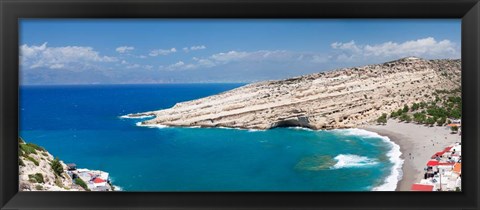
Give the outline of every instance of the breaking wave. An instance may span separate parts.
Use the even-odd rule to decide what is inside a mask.
[[[170,127],[166,125],[154,124],[142,124],[142,122],[137,122],[136,125],[140,127],[144,127],[155,128],[167,128]]]
[[[359,136],[365,138],[380,138],[385,142],[391,145],[391,149],[386,155],[389,159],[389,161],[394,164],[391,169],[391,175],[387,176],[383,184],[379,186],[373,188],[373,191],[394,191],[397,187],[398,183],[402,178],[403,175],[402,168],[404,160],[400,158],[401,155],[400,146],[395,143],[396,142],[391,141],[389,137],[379,135],[379,134],[365,130],[354,128],[352,129],[348,129],[336,130],[334,131],[339,132],[345,135],[350,135]]]
[[[339,154],[341,155],[337,155],[334,159],[338,162],[331,168],[335,169],[346,168],[355,167],[365,167],[372,166],[377,164],[379,163],[375,160],[367,157],[349,154]]]
[[[122,115],[124,116],[120,116],[120,118],[125,119],[142,119],[155,117],[152,115],[146,115],[136,116]]]

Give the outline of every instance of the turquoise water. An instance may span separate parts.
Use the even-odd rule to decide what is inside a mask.
[[[168,108],[179,102],[211,95],[238,87],[243,84],[198,84],[178,85],[52,86],[32,86],[20,87],[20,136],[28,142],[39,144],[66,162],[74,162],[81,168],[97,169],[109,172],[114,183],[126,191],[344,191],[395,190],[398,171],[399,153],[387,139],[372,133],[358,129],[323,131],[315,131],[293,128],[281,128],[264,131],[212,128],[152,128],[136,126],[136,123],[146,119],[124,119],[119,117],[126,114]]]

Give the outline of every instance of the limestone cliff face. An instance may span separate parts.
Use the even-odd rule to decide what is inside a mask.
[[[352,68],[347,68],[297,77],[278,81],[268,81],[250,84],[223,93],[195,100],[179,103],[169,109],[132,114],[128,117],[154,116],[153,119],[142,122],[143,125],[190,126],[213,127],[226,127],[252,129],[268,129],[276,127],[297,126],[319,129],[344,128],[353,127],[373,122],[383,113],[389,113],[404,106],[423,101],[427,102],[435,99],[434,90],[449,90],[460,88],[461,68],[460,60],[427,60],[411,57],[385,63]]]

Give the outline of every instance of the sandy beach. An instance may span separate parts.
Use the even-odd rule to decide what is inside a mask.
[[[393,141],[400,146],[402,154],[401,158],[405,160],[404,164],[402,168],[403,172],[403,177],[397,186],[397,191],[409,191],[412,184],[420,181],[423,177],[423,170],[426,166],[426,164],[432,155],[450,145],[461,141],[461,136],[458,134],[451,134],[450,130],[447,126],[438,127],[440,126],[429,127],[412,123],[403,123],[389,119],[386,125],[372,125],[361,128],[370,131],[375,132],[383,136],[388,136]]]

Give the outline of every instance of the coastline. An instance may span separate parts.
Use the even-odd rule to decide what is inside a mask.
[[[385,183],[375,188],[374,191],[391,191],[399,189],[398,185],[399,185],[398,177],[401,176],[402,172],[405,171],[404,162],[405,158],[403,156],[404,152],[406,152],[401,150],[406,146],[404,145],[400,145],[397,143],[400,138],[397,138],[397,134],[389,133],[382,132],[372,128],[370,129],[366,129],[362,127],[357,128],[350,128],[332,129],[335,130],[344,130],[349,132],[353,135],[366,136],[372,136],[383,139],[385,141],[390,143],[394,146],[388,155],[391,161],[395,164],[392,169],[392,173],[385,179]],[[249,131],[247,132],[265,131],[269,129],[258,130],[254,129],[235,128],[225,127],[202,127],[206,128],[231,129]],[[157,125],[142,125],[139,121],[135,124],[140,127],[158,128],[161,129],[165,128],[174,127],[175,126]],[[289,129],[296,130],[303,130],[315,132],[316,131],[322,131],[321,129],[317,130],[307,128],[299,127],[289,127]],[[203,128],[200,126],[179,126],[185,128]],[[395,186],[393,189],[391,186],[393,183]],[[410,186],[408,186],[408,190]]]
[[[397,183],[395,191],[410,191],[413,184],[419,182],[423,177],[423,171],[431,157],[435,152],[443,150],[446,147],[457,142],[461,142],[461,136],[457,134],[451,134],[449,128],[445,126],[436,126],[430,127],[413,123],[406,123],[398,122],[397,120],[389,119],[386,125],[375,125],[373,124],[360,126],[356,128],[371,132],[383,137],[387,137],[393,144],[397,144],[401,153],[400,158],[403,162],[401,168],[401,178]],[[148,127],[165,128],[170,126],[158,125],[142,125],[137,122],[137,126]],[[220,127],[216,128],[246,130],[251,131],[251,129]],[[294,127],[291,129],[302,129],[316,131],[311,129],[305,128]],[[188,128],[201,128],[201,126],[191,126]],[[392,174],[391,176],[399,177],[398,175]]]
[[[396,191],[410,191],[412,184],[420,181],[423,177],[423,169],[425,168],[428,161],[435,152],[440,151],[449,145],[461,141],[461,136],[457,134],[451,134],[449,129],[445,126],[439,127],[438,126],[430,127],[413,123],[402,123],[389,119],[386,125],[370,125],[360,128],[369,131],[374,132],[382,136],[386,136],[390,138],[390,140],[400,146],[400,150],[402,153],[401,157],[404,161],[402,168],[403,173],[402,178],[397,185]]]

